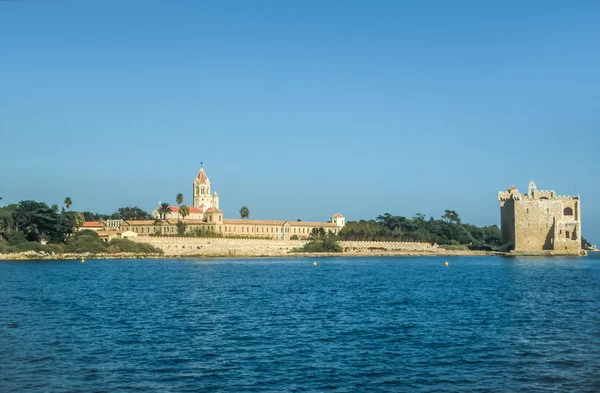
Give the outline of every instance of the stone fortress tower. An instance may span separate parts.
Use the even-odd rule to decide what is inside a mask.
[[[505,248],[513,253],[530,254],[552,254],[581,255],[581,221],[580,196],[557,196],[555,191],[540,191],[532,180],[529,185],[527,194],[522,194],[513,185],[506,191],[499,192],[498,197],[501,208],[501,231]]]
[[[193,207],[199,208],[203,214],[209,209],[219,209],[219,197],[216,191],[211,195],[211,188],[210,181],[205,172],[202,166],[201,167],[198,174],[193,183]]]

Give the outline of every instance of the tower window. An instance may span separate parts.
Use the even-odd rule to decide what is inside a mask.
[[[570,234],[569,231],[565,231],[566,238],[569,239],[570,238]]]
[[[573,216],[573,209],[570,207],[566,207],[563,212],[564,215],[567,216]]]

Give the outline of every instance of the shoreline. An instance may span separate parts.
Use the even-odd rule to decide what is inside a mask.
[[[200,259],[223,258],[232,259],[247,258],[251,259],[256,258],[320,258],[343,257],[428,257],[437,256],[441,257],[446,256],[501,256],[506,254],[504,253],[485,251],[457,250],[436,250],[435,252],[419,251],[363,252],[317,253],[263,254],[247,255],[227,255],[216,253],[212,255],[201,254],[197,255],[185,254],[150,254],[128,253],[118,253],[114,254],[104,253],[95,254],[87,253],[76,254],[72,253],[62,254],[49,254],[30,251],[20,253],[0,254],[0,261],[19,261],[42,260],[53,261],[76,260],[91,260],[114,259]]]
[[[520,257],[573,257],[586,255],[535,253],[511,253],[492,251],[468,250],[452,250],[436,249],[435,251],[411,250],[351,252],[329,253],[258,253],[250,255],[241,254],[237,255],[219,253],[209,254],[169,254],[111,253],[78,253],[50,254],[42,252],[29,251],[17,253],[0,254],[0,262],[7,261],[43,261],[92,260],[125,259],[243,259],[268,258],[325,258],[348,257],[352,258],[359,257],[451,257],[499,256],[511,258]]]

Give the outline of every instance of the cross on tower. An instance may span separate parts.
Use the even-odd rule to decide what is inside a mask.
[[[203,162],[201,162],[201,168],[203,166]]]

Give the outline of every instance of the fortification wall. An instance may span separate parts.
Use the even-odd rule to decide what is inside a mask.
[[[134,241],[148,243],[162,249],[166,255],[189,255],[212,256],[280,256],[288,254],[293,248],[302,246],[302,241],[261,239],[241,239],[219,238],[181,237],[139,236]]]
[[[338,244],[347,252],[352,251],[374,250],[397,251],[418,251],[429,250],[437,248],[437,244],[433,245],[429,243],[417,242],[396,242],[374,241],[343,241]]]
[[[285,256],[294,248],[303,246],[304,242],[300,240],[245,239],[215,238],[156,236],[139,236],[131,240],[147,243],[162,249],[166,255],[228,256]],[[391,252],[396,251],[433,251],[438,250],[438,246],[427,243],[407,242],[383,242],[371,241],[367,242],[351,241],[349,242],[340,242],[340,245],[345,252],[358,254],[379,251]]]

